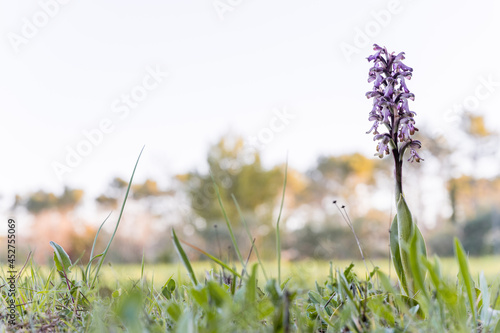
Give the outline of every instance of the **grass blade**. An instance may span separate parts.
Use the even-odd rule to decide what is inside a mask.
[[[239,205],[234,195],[232,193],[232,197],[236,207],[239,215],[244,226],[248,236],[251,243],[253,243],[253,238],[250,231],[245,219],[244,218]],[[256,246],[254,246],[255,251],[259,264],[260,265],[264,275],[266,281],[268,278],[263,264],[262,263],[258,250]]]
[[[244,261],[240,251],[237,243],[229,220],[225,209],[223,205],[222,200],[219,189],[212,174],[213,173],[210,173],[216,193],[218,200],[220,206],[228,228],[233,245],[235,249],[237,255],[243,267],[245,267]]]
[[[469,303],[473,318],[473,326],[475,331],[477,331],[477,325],[475,303],[475,292],[474,283],[471,277],[467,258],[464,250],[462,245],[459,240],[455,236],[455,243],[454,241],[455,249],[455,253],[459,266],[459,273],[462,278],[467,292]]]
[[[256,300],[257,288],[257,281],[256,283],[257,277],[257,266],[255,263],[252,267],[251,274],[246,285],[245,299],[250,305],[254,304]]]
[[[102,256],[102,254],[99,255],[94,257],[94,251],[97,239],[100,232],[103,226],[110,216],[111,215],[111,211],[102,223],[99,228],[94,239],[88,263],[85,270],[85,276],[87,281],[90,281],[90,269],[92,261],[98,257]]]
[[[143,147],[137,159],[130,179],[125,195],[121,208],[119,216],[113,233],[103,253],[103,255],[100,259],[98,263],[97,269],[94,276],[91,286],[91,288],[93,288],[97,279],[98,275],[108,251],[116,233],[122,217],[127,200],[130,190],[131,186],[136,170],[138,164],[141,156],[144,149],[144,147]]]
[[[143,285],[145,263],[145,257],[144,250],[143,248],[143,252],[141,264],[141,282]]]
[[[179,241],[186,245],[203,254],[218,264],[225,269],[226,269],[232,273],[232,274],[237,276],[239,279],[242,276],[232,269],[226,264],[217,258],[211,255],[205,251],[187,242],[180,239],[179,240]]]
[[[189,260],[180,243],[178,238],[177,237],[174,229],[172,227],[171,234],[172,238],[174,242],[174,246],[177,252],[187,271],[194,286],[198,285],[198,281],[197,280],[194,272]]]
[[[277,253],[278,269],[278,284],[281,285],[281,248],[280,227],[280,223],[284,202],[285,196],[285,192],[287,181],[288,157],[285,166],[284,180],[283,187],[281,202],[279,213],[276,226],[276,249]]]

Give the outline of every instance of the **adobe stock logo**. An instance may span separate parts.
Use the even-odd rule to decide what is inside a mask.
[[[344,58],[349,62],[351,62],[353,55],[359,54],[363,49],[374,44],[375,43],[375,39],[382,31],[386,27],[391,23],[393,17],[401,12],[403,9],[399,0],[389,0],[385,9],[372,10],[369,15],[373,18],[364,24],[363,28],[357,27],[354,28],[354,36],[351,42],[341,42],[339,46]]]
[[[486,79],[482,76],[478,77],[479,83],[474,89],[474,93],[467,96],[463,99],[461,103],[455,103],[452,107],[447,109],[444,115],[444,120],[448,123],[457,125],[460,121],[461,117],[465,111],[474,111],[478,109],[480,105],[481,101],[484,101],[490,97],[500,86],[500,81],[494,81],[491,73]]]
[[[57,161],[52,161],[51,166],[59,181],[62,181],[65,174],[70,173],[82,163],[85,157],[89,156],[93,152],[94,148],[102,144],[106,136],[113,132],[117,123],[124,120],[130,115],[132,110],[138,108],[143,100],[144,102],[152,91],[158,88],[168,75],[168,73],[161,70],[158,65],[154,68],[148,66],[145,74],[140,84],[133,86],[128,93],[123,94],[112,102],[111,107],[111,112],[117,115],[118,119],[113,120],[112,117],[106,117],[101,119],[96,127],[81,132],[83,136],[74,146],[66,145],[66,155],[63,162]]]
[[[296,116],[295,114],[288,112],[287,108],[285,107],[279,109],[277,108],[272,110],[274,116],[270,119],[267,127],[261,128],[257,135],[258,136],[249,136],[247,140],[250,146],[256,149],[263,149],[267,145],[271,143],[274,139],[276,134],[283,132],[286,128]]]
[[[221,20],[225,20],[225,17],[227,13],[231,13],[232,12],[240,6],[243,2],[243,0],[214,0],[212,4],[220,19]]]
[[[20,53],[20,47],[29,43],[33,38],[37,36],[41,29],[45,28],[49,24],[52,19],[58,15],[62,6],[68,4],[71,0],[39,0],[38,4],[40,8],[29,18],[26,17],[22,18],[22,22],[19,33],[11,32],[7,32],[7,38],[16,53]]]

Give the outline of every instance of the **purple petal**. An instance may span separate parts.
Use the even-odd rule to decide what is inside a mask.
[[[378,135],[379,134],[377,130],[378,126],[379,126],[379,122],[377,121],[375,121],[369,131],[366,132],[366,134],[369,134],[373,130],[375,135]]]
[[[384,91],[384,97],[388,98],[392,95],[394,90],[393,87],[392,82],[388,82],[387,85],[387,86]]]
[[[406,83],[404,77],[400,77],[399,80],[400,80],[400,84],[403,89],[406,92],[404,93],[409,93],[409,89],[407,88]]]
[[[401,52],[395,57],[394,62],[400,62],[400,61],[405,59],[405,55],[404,57],[405,53],[403,52]]]

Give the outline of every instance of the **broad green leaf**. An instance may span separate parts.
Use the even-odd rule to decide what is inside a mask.
[[[404,292],[408,294],[408,287],[406,278],[401,260],[401,254],[399,244],[398,230],[397,215],[393,219],[390,230],[390,246],[392,257],[393,264],[396,272],[399,279],[400,284],[404,291]]]
[[[176,289],[176,285],[175,280],[174,280],[170,278],[167,284],[167,289],[171,292],[172,292]]]
[[[271,301],[267,298],[264,298],[255,304],[256,307],[258,315],[259,320],[263,320],[274,312],[275,309]]]
[[[321,295],[314,291],[309,291],[308,293],[309,299],[310,299],[312,303],[317,304],[322,304],[322,299]]]
[[[278,284],[277,283],[276,279],[272,278],[273,279],[268,280],[266,284],[265,289],[268,293],[269,297],[275,306],[279,305],[281,301],[282,294]]]
[[[180,304],[175,303],[171,302],[173,303],[169,303],[167,307],[167,312],[171,319],[175,322],[177,322],[180,317],[182,313],[182,311],[179,305]]]
[[[192,287],[188,289],[188,293],[190,294],[192,299],[200,306],[203,308],[207,309],[209,305],[208,301],[208,297],[207,288],[205,287],[201,287],[201,285],[196,286],[198,287]]]
[[[455,248],[455,252],[456,256],[459,266],[459,273],[463,281],[465,288],[467,292],[469,303],[473,318],[473,325],[475,328],[477,323],[476,319],[475,298],[475,292],[474,283],[471,277],[467,258],[465,252],[462,245],[459,240],[455,236],[455,243],[454,241]]]
[[[163,287],[162,286],[161,292],[167,299],[171,299],[173,291],[175,290],[176,286],[175,280],[172,279],[173,274],[167,281]]]
[[[392,310],[388,304],[384,301],[385,295],[377,295],[375,296],[369,297],[367,304],[368,308],[378,317],[385,320],[389,325],[394,326],[395,320],[394,314]]]
[[[246,301],[251,304],[255,303],[256,299],[257,276],[257,274],[258,265],[254,264],[252,267],[251,273],[248,279],[246,286]]]
[[[178,238],[177,237],[174,229],[172,227],[171,234],[174,244],[174,246],[181,260],[185,267],[192,282],[195,287],[198,283],[196,277],[189,260],[180,243]]]
[[[410,247],[410,259],[411,271],[415,286],[413,286],[414,293],[422,292],[426,300],[430,300],[424,283],[426,270],[426,267],[423,265],[421,257],[425,255],[422,251],[421,243],[423,242],[423,239],[419,230],[418,231],[418,226],[415,225]]]
[[[401,194],[398,201],[397,206],[397,212],[398,240],[402,266],[406,281],[407,289],[409,290],[405,290],[409,296],[413,296],[413,282],[412,280],[409,254],[409,250],[411,238],[413,231],[413,223],[411,213],[402,194]]]
[[[388,294],[393,296],[396,303],[401,310],[403,308],[407,305],[403,301],[401,297],[403,296],[397,292],[393,287],[390,280],[389,279],[383,272],[378,269],[376,271],[384,290],[388,293]]]
[[[67,274],[71,273],[70,268],[72,265],[71,261],[68,255],[62,247],[56,243],[52,241],[50,241],[50,245],[54,248],[54,260],[56,267],[59,272],[64,272]]]
[[[225,304],[230,304],[231,300],[231,298],[227,291],[227,290],[222,287],[217,283],[213,281],[208,281],[206,286],[208,293],[211,302],[215,303],[216,307],[222,308]]]

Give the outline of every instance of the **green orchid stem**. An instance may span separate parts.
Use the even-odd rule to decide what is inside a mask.
[[[394,175],[395,177],[395,194],[396,206],[400,196],[401,195],[403,194],[402,185],[402,167],[403,163],[399,155],[399,153],[397,147],[397,145],[392,151],[394,159],[395,165]]]

